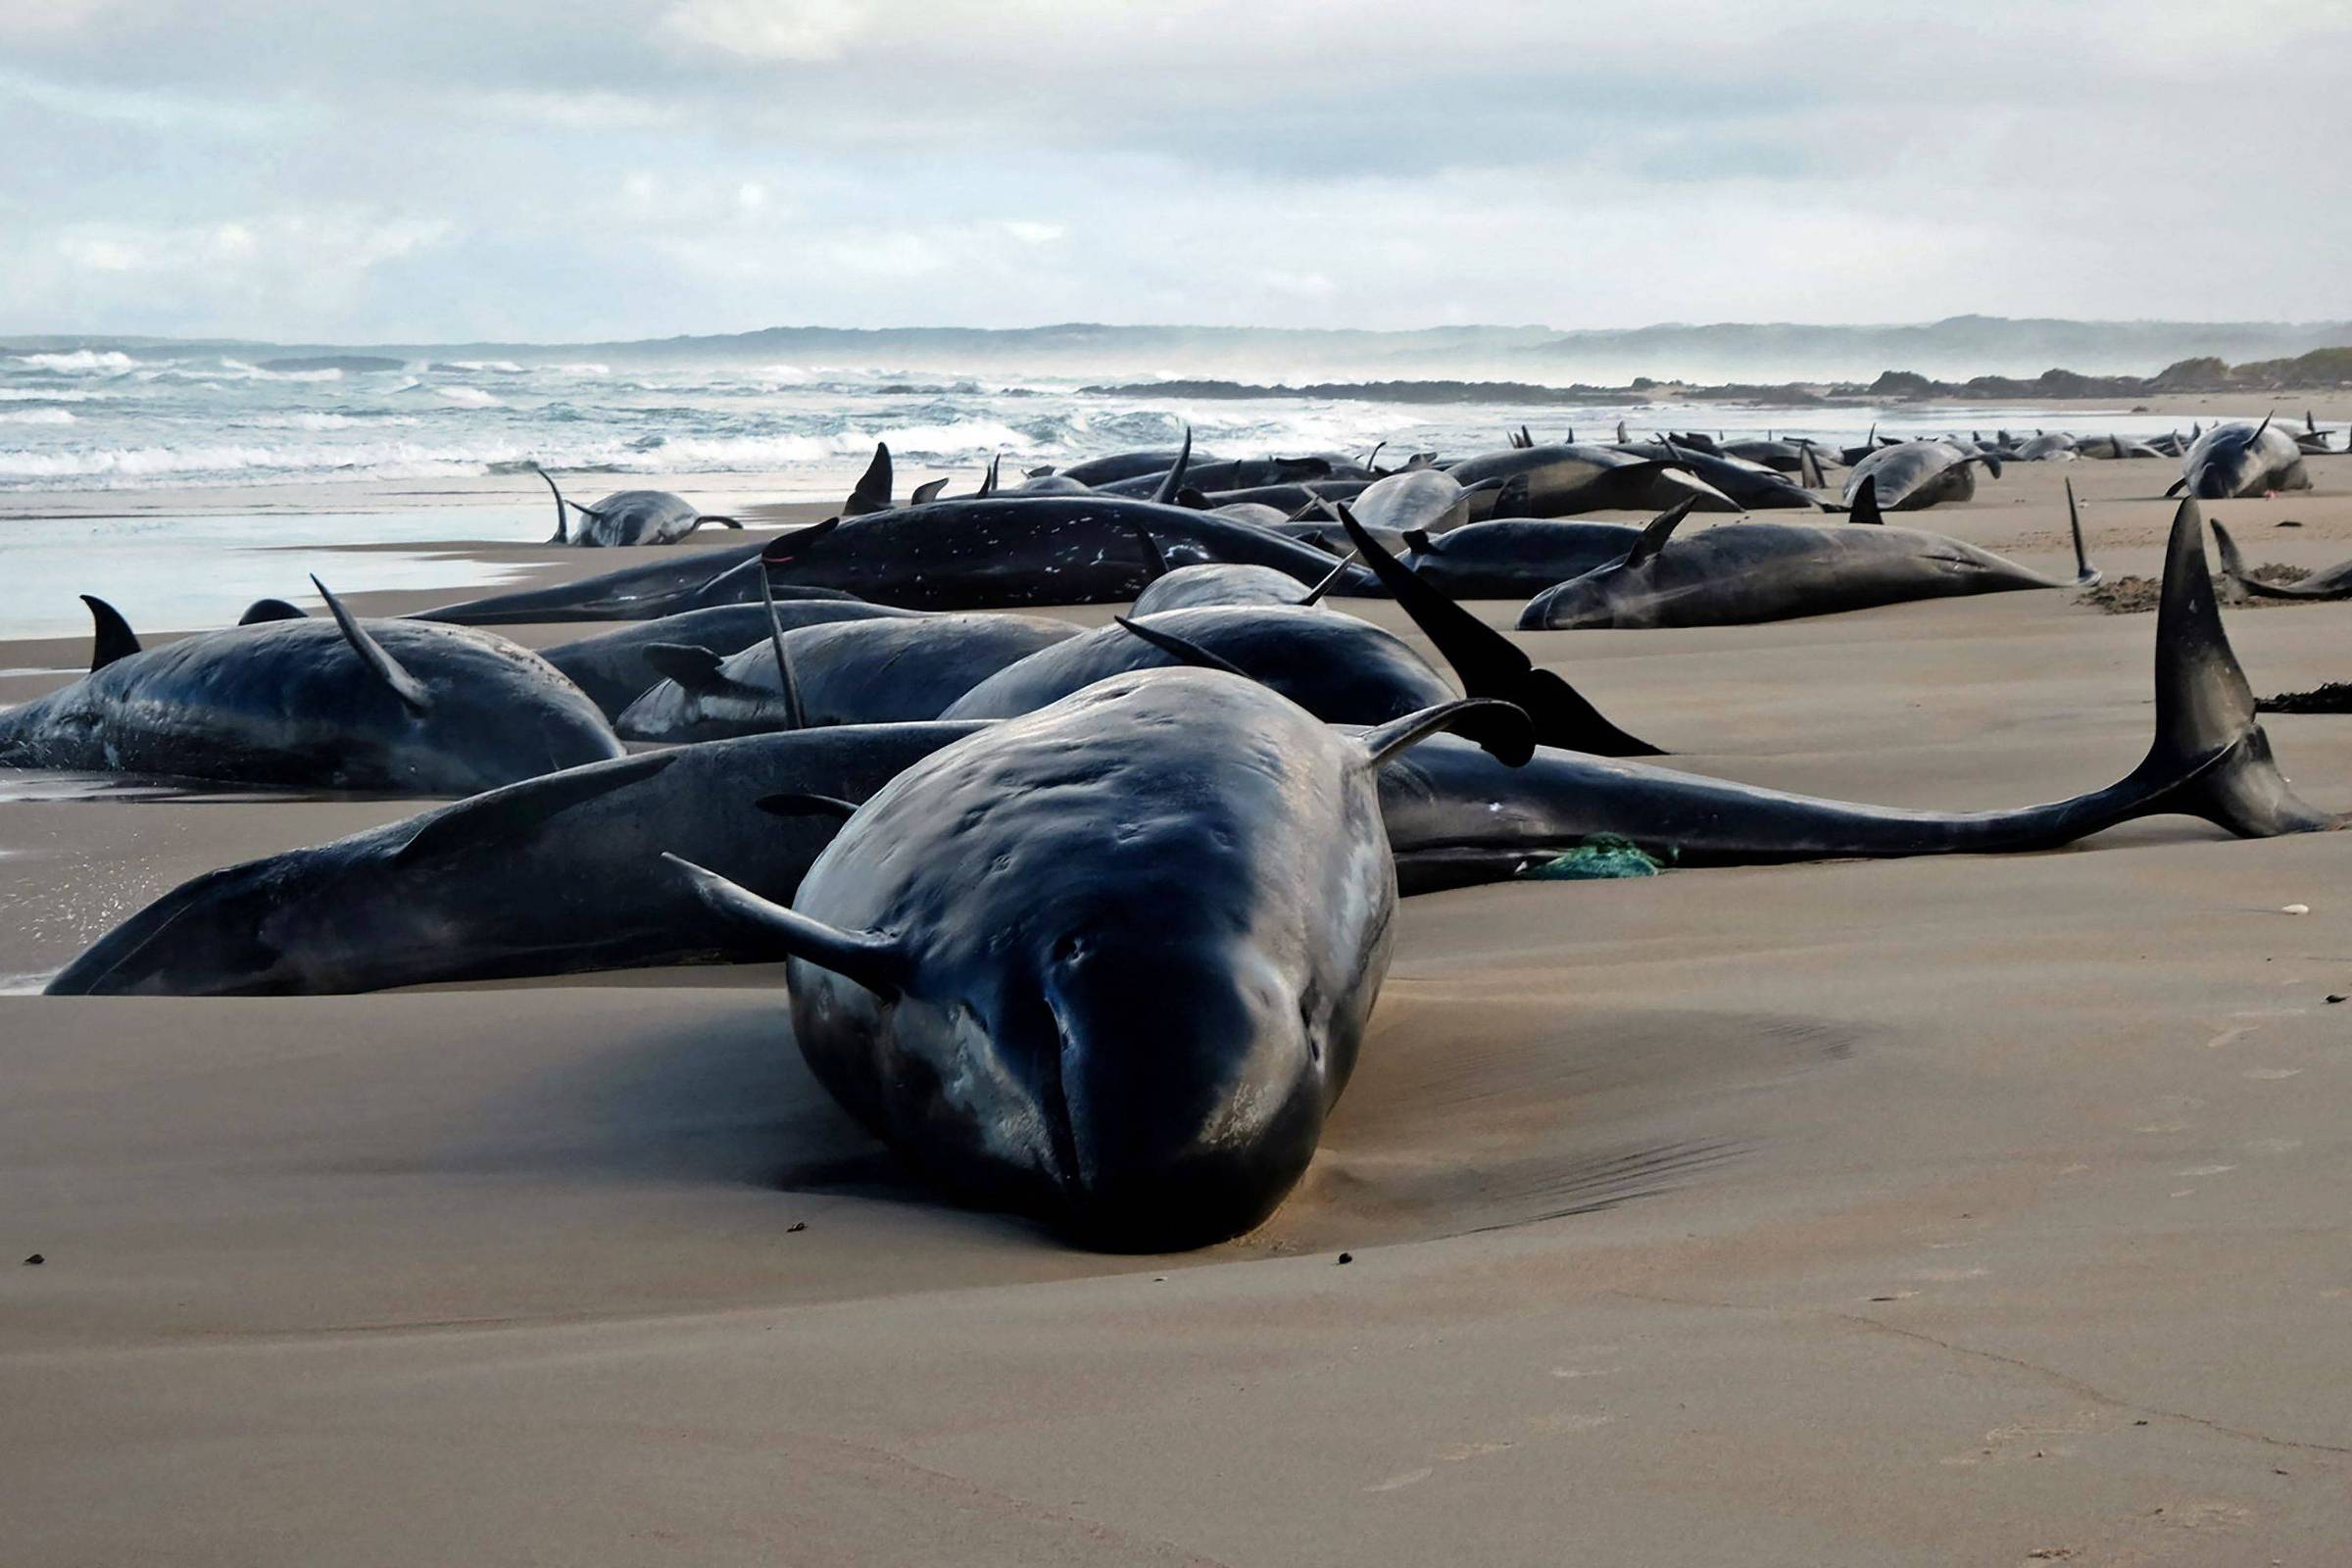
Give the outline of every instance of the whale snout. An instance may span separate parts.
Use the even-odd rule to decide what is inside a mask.
[[[1068,1229],[1086,1245],[1116,1251],[1173,1250],[1215,1243],[1250,1230],[1277,1206],[1304,1170],[1319,1138],[1326,1102],[1322,1056],[1294,987],[1273,963],[1243,946],[1220,944],[1188,950],[1146,943],[1102,943],[1080,938],[1065,942],[1053,960],[1046,990],[1057,1031],[1063,1205]]]

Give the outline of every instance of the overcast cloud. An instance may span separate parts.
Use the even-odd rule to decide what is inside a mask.
[[[2343,277],[2352,249],[2352,6],[2291,3],[1870,5],[1683,0],[1666,10],[1485,0],[1444,4],[1018,0],[0,0],[0,331],[211,333],[331,340],[597,339],[794,324],[1014,326],[1065,320],[1394,327],[1471,321],[1610,327],[1667,320],[1914,321],[1956,313],[2235,319],[2352,316]]]

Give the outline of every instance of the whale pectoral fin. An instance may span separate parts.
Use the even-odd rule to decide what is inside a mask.
[[[878,442],[872,460],[843,507],[843,515],[856,516],[890,509],[893,484],[892,461],[887,444]]]
[[[90,669],[94,672],[125,657],[142,652],[141,644],[127,622],[117,610],[104,600],[87,594],[78,596],[89,610],[93,619],[93,651]]]
[[[905,989],[909,966],[903,952],[880,933],[844,931],[762,898],[701,866],[665,851],[662,858],[687,875],[707,906],[769,937],[778,953],[844,976],[886,1001],[895,1000]]]
[[[2185,475],[2169,486],[2163,494],[2168,499],[2180,495],[2188,486],[2189,481]]]
[[[1542,743],[1605,756],[1662,755],[1661,750],[1618,728],[1557,673],[1538,668],[1517,645],[1461,607],[1391,555],[1341,506],[1339,514],[1358,555],[1452,668],[1469,696],[1510,702],[1532,718]]]
[[[715,524],[726,528],[741,531],[745,525],[733,515],[717,514],[704,514],[698,517],[697,525]]]
[[[766,613],[770,645],[776,666],[780,691],[784,699],[787,723],[792,730],[806,728],[806,714],[794,666],[784,641],[784,631],[770,580],[763,569],[760,574],[760,585]]]
[[[677,752],[662,752],[571,769],[501,788],[426,815],[417,829],[390,858],[392,864],[404,866],[465,851],[484,849],[525,833],[560,812],[657,776],[677,760]]]
[[[1185,429],[1184,437],[1177,460],[1153,493],[1152,500],[1163,504],[1172,504],[1179,491],[1183,488],[1192,447],[1192,433],[1189,423]]]
[[[1420,710],[1366,731],[1362,738],[1368,768],[1375,769],[1425,738],[1445,730],[1458,733],[1471,740],[1507,766],[1521,766],[1532,758],[1536,741],[1534,726],[1527,713],[1513,704],[1495,699],[1463,699]]]
[[[858,804],[834,797],[808,793],[782,793],[764,797],[754,803],[760,811],[781,817],[798,817],[811,815],[828,815],[846,819],[858,810]]]
[[[1128,524],[1137,539],[1150,570],[1150,580],[1155,580],[1169,572],[1169,564],[1157,541],[1149,528],[1129,517]]]
[[[1532,489],[1527,474],[1516,474],[1500,487],[1489,516],[1495,519],[1533,516]]]
[[[1342,558],[1326,575],[1316,583],[1298,603],[1302,607],[1310,607],[1319,603],[1337,583],[1341,581],[1357,559],[1357,554],[1352,551]]]
[[[431,701],[426,689],[388,653],[348,612],[336,597],[314,575],[311,580],[320,593],[344,637],[367,668],[386,685],[412,712],[420,714],[430,709]]]
[[[1850,518],[1855,524],[1884,525],[1884,516],[1877,499],[1876,474],[1865,475],[1855,491],[1850,504]]]
[[[948,477],[941,477],[918,486],[911,492],[908,505],[913,506],[920,506],[931,502],[937,498],[950,481]]]
[[[1248,679],[1254,678],[1222,657],[1186,638],[1145,625],[1126,616],[1114,616],[1115,622],[1125,630],[1184,664],[1218,670]]]

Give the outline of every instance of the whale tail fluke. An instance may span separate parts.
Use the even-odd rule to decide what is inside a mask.
[[[2344,816],[2320,810],[2295,795],[2276,764],[2268,737],[2258,721],[2254,696],[2226,635],[2204,550],[2202,508],[2191,498],[2181,501],[2170,537],[2157,624],[2155,662],[2156,735],[2146,758],[2128,783],[2149,784],[2178,779],[2150,808],[2196,815],[2248,839],[2331,829],[2344,826]]]

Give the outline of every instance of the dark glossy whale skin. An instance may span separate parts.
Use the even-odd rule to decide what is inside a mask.
[[[0,765],[172,775],[250,785],[403,794],[465,795],[619,755],[622,749],[604,716],[581,691],[539,657],[491,633],[400,620],[367,620],[360,623],[421,686],[430,706],[418,713],[371,671],[332,619],[302,617],[200,634],[117,660],[59,691],[0,713]]]
[[[1206,465],[1220,462],[1205,453],[1188,448],[1143,450],[1112,454],[1087,460],[1059,468],[1054,476],[1069,478],[1091,488],[1136,477],[1165,474],[1183,457]]]
[[[1450,597],[1526,599],[1559,583],[1624,558],[1642,534],[1639,527],[1625,524],[1545,519],[1498,519],[1455,528],[1401,557],[1418,576]]]
[[[629,624],[608,632],[540,650],[541,657],[570,678],[610,716],[615,716],[664,677],[645,662],[644,650],[651,644],[700,646],[725,657],[767,639],[771,627],[767,605],[755,604],[710,608]],[[919,612],[839,599],[786,601],[775,606],[775,623],[785,630],[844,620],[909,617]]]
[[[2261,426],[2240,422],[2217,425],[2202,434],[2182,458],[2182,478],[2174,488],[2197,499],[2225,499],[2257,496],[2270,492],[2312,488],[2301,446],[2288,430],[2266,420]]]
[[[1700,511],[1739,512],[1739,504],[1686,473],[1660,467],[1635,456],[1606,448],[1574,443],[1510,449],[1479,455],[1452,465],[1446,471],[1465,487],[1494,478],[1518,496],[1513,480],[1525,480],[1525,492],[1516,502],[1522,515],[1551,517],[1594,511],[1630,509],[1661,510],[1696,493]],[[1489,490],[1473,500],[1470,519],[1482,520],[1493,514],[1501,492]]]
[[[832,622],[788,631],[781,639],[791,664],[804,723],[809,726],[909,722],[937,718],[957,700],[1001,670],[1080,634],[1080,628],[1064,621],[1019,614],[968,612]],[[712,740],[794,727],[771,649],[763,639],[725,659],[719,666],[724,682],[695,686],[665,679],[645,691],[616,720],[617,732],[631,741],[679,743]]]
[[[1537,595],[1522,611],[1517,626],[1523,630],[1679,627],[1742,624],[1846,612],[1916,600],[2017,590],[2072,587],[1961,541],[1909,529],[1760,522],[1721,526],[1674,540],[1645,562],[1605,565]]]
[[[1360,468],[1320,456],[1214,461],[1203,461],[1196,455],[1186,465],[1183,482],[1205,493],[1248,490],[1273,486],[1330,480],[1371,481],[1372,474]],[[1172,466],[1172,463],[1158,470],[1096,483],[1095,488],[1102,494],[1151,497]]]
[[[1382,808],[1405,888],[1417,892],[1506,878],[1597,833],[1619,834],[1680,864],[1698,865],[1968,853],[2009,853],[2054,848],[2127,820],[2160,814],[2194,815],[2244,838],[2338,830],[2346,819],[2301,801],[2278,772],[2248,683],[2227,639],[2202,544],[2202,517],[2192,500],[2179,509],[2169,541],[2154,645],[2155,732],[2146,755],[2131,774],[2108,787],[2045,805],[1980,812],[1917,811],[1806,797],[1544,747],[1523,769],[1502,768],[1475,750],[1436,736],[1383,771]]]
[[[1982,458],[1943,441],[1911,441],[1876,450],[1856,463],[1845,478],[1842,497],[1851,506],[1864,479],[1875,479],[1878,508],[1883,512],[1920,510],[1942,503],[1967,501],[1976,494],[1976,471]]]
[[[1288,573],[1271,567],[1222,563],[1175,568],[1155,580],[1137,597],[1128,614],[1142,617],[1166,611],[1216,606],[1298,606],[1309,591]]]
[[[1224,606],[1173,610],[1138,618],[1140,624],[1191,641],[1325,721],[1376,724],[1456,699],[1457,692],[1407,644],[1368,622],[1314,607]],[[1177,659],[1114,624],[1085,632],[998,671],[939,712],[948,719],[1006,718],[1032,712],[1108,677],[1176,664]]]
[[[858,803],[915,760],[975,730],[973,724],[849,726],[729,741],[595,764],[485,794],[407,820],[202,875],[169,893],[102,938],[50,982],[48,994],[219,996],[354,993],[402,986],[705,961],[749,961],[764,955],[736,921],[717,916],[658,858],[664,851],[715,866],[760,895],[786,903],[843,818],[821,811],[779,817],[759,808],[762,798],[812,793]]]
[[[408,619],[478,626],[591,620],[643,620],[718,606],[760,603],[761,543],[717,550],[685,552],[683,558],[648,563],[556,586],[489,596],[413,613]],[[777,599],[856,597],[832,589],[777,584],[773,587]]]
[[[660,546],[676,543],[691,534],[709,518],[684,498],[665,491],[628,490],[608,495],[583,512],[570,530],[570,544],[583,547]]]
[[[775,582],[835,588],[877,603],[926,610],[967,610],[1132,602],[1157,572],[1138,533],[1147,530],[1171,567],[1219,562],[1272,566],[1310,588],[1331,571],[1331,556],[1299,543],[1210,513],[1130,499],[1091,496],[1012,496],[967,501],[946,501],[845,520],[828,533],[786,535],[774,543],[770,560],[789,554],[771,572]],[[1368,574],[1356,572],[1348,580],[1357,592],[1373,587]]]
[[[861,981],[794,954],[788,974],[794,1038],[815,1076],[868,1129],[950,1193],[1039,1213],[1087,1246],[1155,1251],[1209,1244],[1249,1230],[1275,1208],[1304,1170],[1350,1071],[1390,956],[1396,882],[1364,749],[1250,680],[1192,668],[1120,677],[950,746],[906,769],[861,808],[803,879],[794,912],[871,946]]]
[[[1628,443],[1619,449],[1637,457],[1679,462],[1702,481],[1733,500],[1743,510],[1818,510],[1822,503],[1814,494],[1765,465],[1696,450],[1678,442]]]

